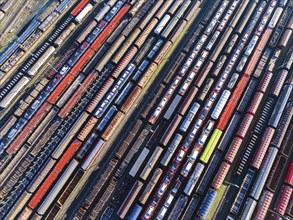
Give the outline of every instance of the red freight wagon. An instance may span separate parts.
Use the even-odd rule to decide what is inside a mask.
[[[250,105],[247,111],[249,113],[252,115],[254,115],[258,109],[264,95],[264,94],[260,92],[256,92],[254,96],[253,100]]]
[[[80,13],[78,12],[81,12],[84,7],[91,1],[89,0],[83,0],[71,11],[71,15],[76,16]]]
[[[224,110],[224,111],[221,116],[219,122],[217,126],[217,128],[223,131],[224,131],[226,127],[229,122],[229,120],[233,113],[238,102],[242,96],[242,94],[244,91],[249,81],[250,78],[251,77],[245,74],[245,75],[242,76],[237,86]]]
[[[257,169],[259,169],[261,165],[268,148],[271,141],[275,132],[275,129],[271,128],[272,127],[267,127],[263,136],[261,140],[260,146],[258,148],[256,152],[252,162],[251,165]]]
[[[95,52],[91,49],[90,49],[85,52],[85,53],[75,65],[62,81],[52,93],[49,97],[48,100],[49,103],[53,104],[59,99],[62,94],[70,85],[76,77],[81,71],[84,67],[95,54]]]
[[[38,190],[34,195],[32,199],[29,203],[28,205],[33,209],[35,209],[44,197],[44,196],[51,187],[58,176],[69,162],[72,158],[75,153],[78,149],[81,144],[80,140],[75,139],[68,149],[66,151],[49,175],[45,180]]]
[[[226,162],[222,162],[222,163],[219,170],[218,171],[213,181],[211,186],[215,189],[219,189],[224,181],[228,172],[230,168],[230,164]]]
[[[265,46],[266,46],[269,39],[271,35],[273,30],[271,29],[267,29],[262,36],[260,41],[257,47],[257,50],[262,51],[264,50]]]
[[[293,190],[292,187],[287,186],[283,185],[281,190],[281,194],[280,194],[274,209],[277,212],[282,215],[284,215],[287,207],[289,203],[292,193]]]
[[[108,37],[118,25],[123,16],[127,13],[130,7],[130,5],[129,4],[125,4],[113,19],[109,24],[99,36],[91,46],[92,49],[96,51],[98,51],[98,50],[100,47]]]
[[[255,69],[258,64],[261,57],[262,51],[256,50],[253,54],[246,68],[245,69],[245,74],[250,75],[252,75]]]
[[[238,136],[243,139],[246,135],[251,124],[253,119],[253,116],[250,114],[246,114],[241,123],[239,129],[238,127],[237,136]]]
[[[84,141],[85,139],[96,124],[98,120],[96,117],[92,116],[88,122],[86,124],[79,133],[77,137],[79,140]]]
[[[293,187],[293,159],[290,163],[290,165],[288,169],[287,173],[285,177],[284,182],[288,184]]]
[[[36,126],[42,121],[43,117],[45,117],[50,110],[52,106],[52,105],[46,102],[45,102],[30,121],[21,132],[18,136],[7,149],[6,151],[8,154],[12,154],[16,152],[22,145],[24,142],[33,131]]]
[[[231,164],[232,164],[239,149],[242,143],[242,139],[238,137],[235,137],[232,142],[225,156],[225,160]]]
[[[261,81],[258,87],[258,91],[263,92],[261,93],[265,93],[267,89],[267,88],[269,85],[271,79],[273,75],[271,71],[267,71],[264,76],[263,76]]]

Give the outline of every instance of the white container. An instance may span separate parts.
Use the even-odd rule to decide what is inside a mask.
[[[227,90],[225,90],[221,96],[221,97],[216,106],[213,112],[212,111],[212,115],[211,117],[216,120],[217,119],[218,119],[224,107],[227,102],[229,97],[230,97],[231,92]]]
[[[166,24],[167,24],[171,17],[170,15],[166,14],[160,22],[156,28],[154,32],[159,35],[160,33],[164,28]]]
[[[91,11],[93,7],[89,2],[82,11],[76,16],[75,21],[79,23],[81,23],[81,22],[90,11]]]

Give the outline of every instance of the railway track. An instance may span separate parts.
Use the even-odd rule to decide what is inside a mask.
[[[79,1],[63,16],[62,12],[72,3],[68,0],[60,3],[23,34],[23,42],[2,56],[13,56],[14,51],[24,50],[30,40],[44,33],[57,17],[62,16],[60,23],[14,76],[7,86],[0,93],[0,105],[3,109],[8,108],[21,91],[42,68],[47,75],[22,97],[22,101],[13,108],[1,124],[0,141],[1,156],[0,173],[1,198],[0,207],[0,216],[4,218],[37,219],[60,217],[75,219],[95,218],[108,219],[154,219],[209,219],[225,216],[230,219],[276,216],[292,216],[289,200],[292,190],[291,170],[292,152],[288,146],[291,140],[292,96],[292,48],[288,47],[292,39],[292,1],[216,1],[212,4],[189,0],[148,2],[142,1],[109,0],[103,3],[87,0]],[[74,40],[54,67],[45,67],[47,60],[70,38]],[[282,173],[278,179],[271,178],[278,172]]]

